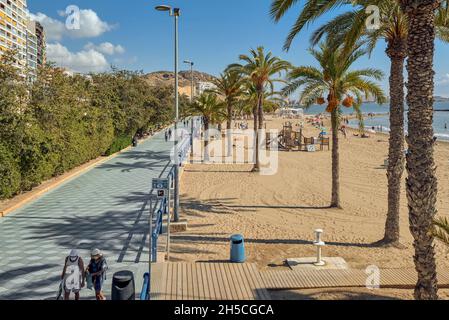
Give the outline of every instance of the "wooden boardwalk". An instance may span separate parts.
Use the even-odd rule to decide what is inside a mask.
[[[161,263],[152,265],[151,300],[270,300],[269,290],[289,290],[343,288],[365,288],[368,284],[375,285],[367,281],[371,275],[362,270],[353,269],[345,270],[272,270],[259,271],[255,264],[205,263]],[[380,288],[414,289],[417,281],[417,272],[413,269],[384,269],[379,271]],[[440,288],[449,288],[449,269],[438,269],[438,282]]]
[[[298,270],[294,271],[288,270],[279,271],[279,270],[266,271],[260,272],[264,285],[267,290],[280,290],[334,288],[364,288],[373,283],[367,282],[369,275],[363,270],[357,270],[352,269],[348,270]],[[413,269],[381,269],[379,277],[381,288],[414,288],[417,282],[417,272]],[[438,271],[438,280],[440,288],[449,288],[449,270],[442,269]]]
[[[206,263],[162,263],[153,265],[152,274],[151,291],[150,300],[270,300],[269,292],[266,290],[259,272],[255,264]]]

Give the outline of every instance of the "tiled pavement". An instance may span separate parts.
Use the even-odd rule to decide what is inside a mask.
[[[148,214],[149,208],[148,197],[152,178],[168,173],[170,143],[165,142],[164,135],[161,133],[132,149],[96,167],[76,178],[65,183],[42,197],[0,220],[0,300],[11,299],[54,299],[59,286],[64,259],[72,248],[78,248],[87,265],[90,249],[97,247],[104,251],[109,267],[108,278],[105,284],[105,292],[109,298],[112,274],[123,269],[135,272],[137,284],[136,290],[140,291],[141,278],[148,265]],[[95,294],[85,288],[82,292],[83,298],[92,298]]]

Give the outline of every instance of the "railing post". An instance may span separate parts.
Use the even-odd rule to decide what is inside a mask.
[[[167,237],[166,252],[167,252],[166,256],[166,260],[169,261],[170,259],[170,250],[171,224],[171,187],[173,179],[172,172],[169,175],[169,182],[168,197],[168,201],[167,208],[168,206],[167,226]]]

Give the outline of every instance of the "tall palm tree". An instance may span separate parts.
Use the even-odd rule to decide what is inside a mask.
[[[409,211],[410,229],[414,239],[415,254],[414,259],[418,275],[418,280],[415,291],[415,299],[431,300],[438,299],[438,293],[434,244],[434,236],[430,231],[433,225],[433,221],[436,214],[437,188],[436,166],[434,159],[434,140],[433,117],[434,75],[433,64],[434,58],[436,29],[435,24],[435,13],[440,1],[434,0],[400,0],[401,8],[407,16],[409,22],[408,51],[408,82],[407,87],[408,91],[407,102],[409,109],[408,117],[409,123],[407,140],[409,147],[407,158],[407,192]]]
[[[231,156],[232,150],[232,134],[231,134],[233,114],[235,105],[242,93],[242,88],[244,81],[241,73],[227,69],[220,75],[221,76],[213,81],[216,88],[211,91],[223,98],[226,106],[227,135],[228,143],[228,151],[227,149],[228,156]]]
[[[273,90],[275,82],[282,82],[283,80],[279,78],[275,78],[275,76],[280,76],[282,72],[290,70],[292,64],[277,57],[273,56],[271,52],[265,53],[264,47],[259,47],[255,50],[251,48],[250,55],[240,55],[239,59],[246,64],[234,64],[229,66],[230,70],[238,72],[242,74],[248,83],[250,83],[255,88],[257,95],[257,102],[254,106],[253,112],[254,118],[255,144],[255,164],[253,169],[254,173],[260,171],[259,152],[259,129],[263,129],[264,124],[263,103],[265,90],[269,87],[271,92]]]
[[[408,28],[406,16],[402,12],[396,0],[355,1],[358,9],[341,14],[316,30],[311,38],[314,45],[319,42],[323,36],[331,37],[343,42],[348,49],[362,38],[365,38],[370,54],[380,39],[385,40],[387,44],[386,53],[390,60],[390,77],[389,81],[390,113],[389,162],[387,171],[388,183],[388,207],[384,238],[378,244],[400,247],[400,201],[402,178],[405,164],[404,147],[405,142],[404,137],[404,63],[407,56],[407,42]],[[380,22],[376,30],[368,30],[366,22],[369,16],[366,9],[373,4],[378,6],[380,13]]]
[[[318,3],[314,0],[309,0],[300,14],[285,43],[284,48],[288,51],[293,40],[307,24],[329,11],[343,4],[352,4],[355,9],[338,16],[315,31],[311,40],[314,45],[320,42],[323,36],[332,37],[338,43],[344,42],[347,49],[351,48],[359,39],[364,37],[367,41],[369,52],[373,50],[379,40],[383,38],[387,43],[386,53],[391,62],[390,71],[390,112],[389,163],[387,172],[388,180],[388,208],[384,238],[378,244],[400,247],[400,193],[405,160],[404,153],[404,65],[407,54],[408,21],[406,15],[401,11],[398,0],[355,0],[349,1],[331,0]],[[440,8],[437,14],[437,29],[439,38],[444,41],[449,41],[449,11],[448,2],[445,0],[445,5]],[[286,12],[294,5],[296,1],[286,0],[272,0],[271,15],[278,22]],[[373,30],[367,30],[367,20],[369,16],[366,9],[374,4],[379,8],[380,16],[379,25]]]
[[[191,114],[198,114],[202,116],[204,124],[204,160],[207,161],[209,160],[209,154],[208,150],[209,142],[209,130],[211,124],[217,124],[221,122],[226,115],[223,103],[219,100],[217,95],[211,92],[206,91],[201,95],[197,97],[195,101],[191,105]]]
[[[351,71],[349,69],[354,62],[366,53],[357,45],[351,53],[346,53],[342,47],[337,47],[332,46],[327,42],[323,42],[320,46],[320,50],[310,49],[310,52],[320,65],[320,69],[312,66],[297,67],[288,74],[289,84],[285,87],[283,91],[286,95],[290,95],[298,89],[302,88],[300,100],[306,108],[320,100],[324,102],[323,96],[327,94],[327,112],[331,113],[332,127],[332,192],[331,207],[337,208],[341,208],[340,195],[339,135],[339,131],[341,107],[342,102],[349,106],[352,100],[352,96],[356,96],[356,104],[359,105],[363,102],[363,96],[367,97],[370,96],[375,98],[378,103],[383,103],[386,99],[379,85],[369,79],[382,80],[383,74],[380,70],[372,69],[366,69]]]

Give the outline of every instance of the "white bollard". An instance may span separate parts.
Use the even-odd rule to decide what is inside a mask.
[[[315,239],[314,244],[317,248],[317,262],[313,265],[318,266],[323,266],[326,264],[322,259],[322,248],[326,245],[325,242],[323,242],[321,237],[324,232],[322,229],[317,229],[316,231],[315,229],[316,241]]]

